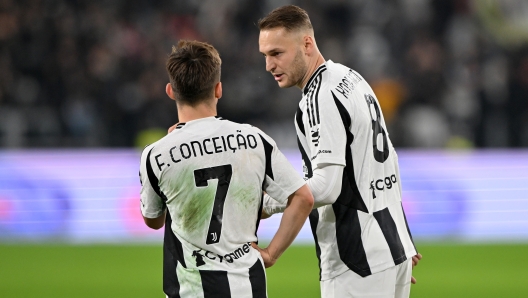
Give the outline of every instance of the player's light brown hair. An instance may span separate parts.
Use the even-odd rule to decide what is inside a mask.
[[[285,28],[289,32],[305,29],[313,29],[312,25],[307,12],[303,9],[297,6],[293,5],[287,5],[275,9],[266,16],[258,21],[258,26],[260,30],[267,30],[279,28]]]
[[[211,97],[214,93],[214,86],[220,81],[221,65],[221,61],[218,51],[211,45],[204,42],[196,41],[180,40],[177,45],[172,47],[172,52],[169,56],[166,63],[166,67],[170,80],[171,87],[175,94],[177,100],[189,105],[194,106],[200,102]]]

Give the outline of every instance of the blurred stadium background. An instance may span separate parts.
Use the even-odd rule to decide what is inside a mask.
[[[161,234],[144,228],[138,206],[139,184],[138,175],[139,149],[165,134],[166,128],[178,121],[174,104],[163,92],[167,79],[164,64],[172,45],[182,38],[208,41],[218,49],[223,60],[224,96],[219,105],[219,114],[231,120],[256,125],[274,137],[300,171],[300,159],[296,149],[293,115],[300,95],[297,89],[280,90],[265,69],[258,47],[257,20],[275,7],[286,4],[298,4],[310,12],[319,47],[325,58],[348,65],[361,73],[372,85],[380,101],[392,140],[400,155],[404,205],[416,243],[425,258],[414,271],[419,283],[412,288],[411,297],[528,297],[528,35],[528,2],[524,0],[192,0],[90,0],[0,0],[0,297],[161,297]],[[305,226],[294,245],[268,273],[269,297],[319,297],[318,269],[310,231]],[[258,233],[261,241],[268,242],[280,219],[279,215],[262,222]]]

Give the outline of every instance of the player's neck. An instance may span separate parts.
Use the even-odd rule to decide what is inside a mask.
[[[210,117],[217,116],[216,104],[208,102],[203,102],[195,106],[185,105],[177,105],[178,111],[178,119],[180,123],[183,123],[198,119]]]
[[[302,81],[302,82],[301,86],[298,86],[302,91],[306,85],[313,74],[318,68],[321,65],[325,63],[325,60],[321,53],[318,53],[318,54],[315,59],[309,62],[308,66],[308,70]]]

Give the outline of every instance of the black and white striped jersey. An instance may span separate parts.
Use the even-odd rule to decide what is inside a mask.
[[[329,60],[320,66],[314,73],[303,90],[303,96],[296,114],[295,121],[299,147],[303,160],[303,168],[306,180],[311,177],[314,169],[323,164],[344,165],[341,191],[339,196],[333,204],[314,209],[310,216],[310,221],[321,269],[321,280],[332,278],[350,269],[363,277],[399,264],[416,254],[416,252],[401,203],[401,184],[398,163],[398,157],[391,143],[377,99],[368,83],[356,72],[342,65]]]
[[[217,117],[210,117],[179,124],[175,130],[157,142],[146,147],[142,152],[140,168],[141,192],[141,210],[144,217],[157,218],[167,209],[164,244],[164,290],[168,297],[206,297],[212,293],[222,293],[221,297],[243,297],[252,297],[265,297],[265,274],[259,252],[251,247],[251,242],[257,242],[256,233],[260,219],[263,190],[272,195],[278,202],[286,202],[288,197],[305,183],[278,148],[273,140],[257,128],[246,124],[239,124]]]

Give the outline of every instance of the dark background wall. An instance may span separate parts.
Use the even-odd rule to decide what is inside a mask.
[[[293,115],[300,97],[299,89],[280,89],[265,70],[264,59],[258,51],[257,20],[276,7],[290,3],[300,5],[310,13],[318,44],[325,58],[345,64],[361,73],[372,85],[381,103],[393,142],[397,147],[430,148],[527,147],[528,140],[528,2],[521,0],[502,1],[464,0],[305,0],[291,1],[269,0],[139,0],[133,1],[69,0],[0,0],[0,146],[6,148],[65,147],[123,147],[140,146],[162,135],[177,119],[174,103],[163,93],[167,80],[164,64],[172,46],[180,39],[195,39],[209,42],[218,49],[223,60],[222,76],[224,95],[219,104],[219,114],[228,119],[258,126],[275,138],[280,146],[295,147]]]

